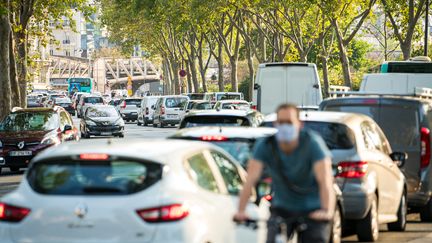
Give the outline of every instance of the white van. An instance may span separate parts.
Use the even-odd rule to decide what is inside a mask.
[[[265,114],[269,114],[275,111],[278,106],[283,103],[292,103],[302,107],[305,106],[317,106],[321,103],[322,99],[321,85],[317,69],[315,64],[307,63],[266,63],[259,65],[254,86],[253,103],[253,107]]]
[[[162,96],[159,98],[154,106],[153,121],[153,127],[158,127],[162,128],[168,125],[174,126],[177,124],[179,124],[185,112],[185,106],[189,100],[189,96],[175,95],[169,95],[167,96]]]
[[[138,126],[144,125],[145,126],[148,124],[152,124],[153,122],[153,116],[155,105],[160,96],[146,96],[142,98],[142,100],[141,105],[138,110],[138,114],[137,123]]]
[[[432,74],[425,73],[418,74],[420,73],[380,73],[378,74],[369,74],[365,75],[362,81],[360,88],[361,92],[377,93],[386,94],[413,94],[417,88],[432,88]]]

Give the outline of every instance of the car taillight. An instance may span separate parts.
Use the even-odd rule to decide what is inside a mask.
[[[423,169],[429,166],[430,162],[431,150],[430,131],[428,128],[422,127],[421,130],[421,163],[420,168]]]
[[[202,136],[201,139],[203,141],[227,141],[228,139],[227,137],[218,135],[212,135],[214,136],[209,135],[211,136]]]
[[[358,161],[354,162],[340,162],[338,165],[338,172],[336,176],[336,177],[347,178],[361,178],[366,175],[368,167],[368,162],[362,161]]]
[[[146,115],[149,115],[149,109],[150,108],[146,107],[145,112]]]
[[[165,113],[165,108],[163,105],[161,108],[161,115],[164,115]]]
[[[121,107],[123,109],[127,108],[126,107],[126,101],[123,101]]]
[[[273,197],[271,196],[273,195],[267,194],[269,195],[265,195],[264,198],[266,200],[270,202],[271,202]]]
[[[81,160],[107,160],[111,157],[108,154],[90,153],[86,154],[80,154],[79,157]]]
[[[155,223],[158,222],[169,222],[181,220],[189,215],[189,211],[188,208],[181,204],[173,204],[171,205],[163,206],[154,208],[146,209],[141,209],[136,211],[139,216],[144,220],[147,222]]]
[[[257,110],[257,106],[256,105],[252,105],[251,108],[251,109],[256,110]]]
[[[20,207],[9,205],[4,203],[0,203],[0,221],[13,222],[19,222],[25,218],[30,212],[31,210],[27,208]]]

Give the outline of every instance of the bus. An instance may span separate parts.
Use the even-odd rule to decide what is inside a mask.
[[[385,62],[381,65],[378,67],[380,67],[379,72],[382,73],[418,73],[416,74],[425,73],[432,73],[432,63],[430,58],[426,57],[415,57],[407,61],[393,61]]]
[[[67,79],[68,87],[68,93],[70,96],[77,92],[82,92],[91,93],[93,86],[93,82],[92,78],[78,77],[80,78],[69,78]]]

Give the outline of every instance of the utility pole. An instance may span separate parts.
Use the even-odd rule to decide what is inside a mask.
[[[424,48],[424,56],[428,56],[428,45],[429,27],[429,0],[426,0],[426,4],[425,19],[425,25]]]

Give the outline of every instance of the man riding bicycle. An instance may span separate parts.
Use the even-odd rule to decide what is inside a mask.
[[[272,186],[274,193],[271,209],[271,216],[268,222],[268,232],[267,243],[275,243],[275,231],[282,220],[288,239],[292,236],[294,231],[297,231],[299,242],[328,243],[330,234],[330,222],[333,216],[335,197],[332,185],[333,181],[330,153],[321,137],[313,132],[302,128],[302,124],[299,118],[299,111],[295,105],[289,104],[283,104],[277,108],[277,120],[274,124],[278,131],[275,136],[258,141],[254,149],[254,153],[248,164],[248,174],[246,182],[241,193],[238,212],[234,216],[234,220],[242,222],[248,220],[245,209],[252,190],[260,179],[264,166],[267,167],[272,178]]]

